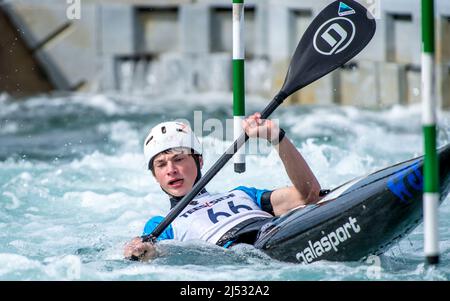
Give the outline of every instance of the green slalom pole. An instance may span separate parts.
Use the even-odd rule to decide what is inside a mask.
[[[422,120],[424,139],[424,149],[425,153],[424,168],[424,193],[423,197],[424,223],[424,251],[428,264],[434,265],[439,263],[438,210],[440,193],[439,192],[439,166],[436,148],[436,105],[434,74],[435,66],[434,5],[434,0],[422,0],[422,39],[423,43],[422,60],[422,97],[423,107]]]
[[[245,82],[244,75],[245,59],[244,24],[244,0],[233,0],[232,14],[233,16],[233,61],[232,65],[233,73],[233,104],[234,126],[234,138],[235,140],[240,137],[243,132],[242,125],[242,121],[245,115]],[[238,151],[234,157],[234,172],[241,173],[245,172],[245,146]]]

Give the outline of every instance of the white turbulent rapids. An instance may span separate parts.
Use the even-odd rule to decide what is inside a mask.
[[[160,245],[165,255],[147,264],[125,261],[122,257],[123,245],[129,239],[140,234],[147,219],[153,215],[164,215],[170,207],[166,198],[145,167],[141,144],[150,127],[160,121],[181,118],[193,121],[194,111],[202,111],[203,122],[209,118],[232,118],[231,95],[199,95],[153,99],[142,96],[96,95],[77,94],[62,96],[41,96],[14,103],[3,94],[0,101],[0,280],[239,280],[354,280],[383,279],[450,280],[450,221],[447,217],[450,211],[449,198],[440,207],[440,243],[442,262],[438,270],[427,270],[422,262],[423,226],[418,227],[407,239],[402,241],[380,258],[378,267],[374,262],[317,262],[307,266],[276,261],[250,246],[242,246],[229,250],[199,242],[165,242]],[[282,107],[274,114],[309,163],[324,188],[332,188],[348,180],[421,154],[422,146],[420,106],[416,105],[408,108],[399,106],[379,111],[362,110],[350,107],[300,106]],[[276,153],[272,151],[259,156],[247,156],[247,173],[236,175],[230,162],[207,187],[212,193],[243,185],[269,189],[289,185],[289,180]],[[210,167],[230,143],[231,139],[223,141],[204,132],[205,169]],[[439,146],[449,143],[450,113],[440,112]],[[246,108],[249,113],[263,108],[268,100],[251,98]]]

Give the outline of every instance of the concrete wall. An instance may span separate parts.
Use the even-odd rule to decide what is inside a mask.
[[[7,5],[7,11],[14,23],[24,31],[23,38],[55,87],[67,90],[119,90],[123,92],[141,92],[155,94],[171,92],[183,93],[213,91],[231,92],[231,45],[232,41],[231,12],[231,0],[145,0],[81,1],[81,20],[71,20],[67,18],[67,1],[49,0],[38,1],[28,0],[18,0]],[[361,2],[377,14],[377,32],[370,45],[347,65],[317,81],[293,95],[287,102],[328,104],[333,103],[373,107],[415,103],[420,101],[420,61],[421,57],[420,16],[420,0],[381,0],[378,7],[368,0]],[[247,0],[246,5],[246,92],[259,94],[269,98],[275,94],[282,85],[291,56],[300,38],[312,20],[331,1],[325,0]],[[446,108],[450,108],[450,0],[436,0],[437,76],[437,94],[439,102]]]
[[[22,36],[33,56],[41,65],[55,87],[65,90],[78,90],[84,88],[92,88],[96,85],[97,73],[97,43],[98,39],[96,23],[98,19],[97,6],[92,3],[85,3],[81,4],[82,23],[67,19],[67,3],[60,1],[43,0],[38,2],[34,1],[23,1],[7,2],[3,7],[17,27],[23,30]]]

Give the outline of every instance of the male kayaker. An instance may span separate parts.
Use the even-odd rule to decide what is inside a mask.
[[[318,202],[321,195],[321,187],[315,176],[302,156],[276,123],[268,119],[263,121],[259,112],[243,120],[243,127],[247,135],[251,138],[266,138],[277,150],[287,173],[293,185],[289,187],[278,188],[273,190],[264,190],[241,186],[225,193],[211,194],[204,189],[196,196],[158,238],[158,241],[168,239],[175,239],[180,241],[195,240],[203,240],[226,248],[237,243],[254,243],[261,227],[275,216],[279,216],[294,208],[304,205]],[[144,142],[144,154],[148,167],[164,192],[170,196],[171,209],[189,192],[201,176],[201,169],[203,165],[202,148],[198,139],[187,125],[179,122],[165,122],[157,125],[151,130]],[[154,244],[149,242],[142,243],[142,237],[136,237],[125,246],[124,254],[126,259],[141,260],[145,261],[157,256],[158,252]],[[152,218],[145,224],[143,236],[150,234],[163,219],[160,215]]]

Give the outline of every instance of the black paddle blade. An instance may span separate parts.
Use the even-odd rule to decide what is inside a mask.
[[[376,27],[376,22],[364,6],[352,0],[345,0],[334,2],[321,11],[308,28],[301,39],[292,58],[290,66],[284,83],[281,91],[289,95],[327,74],[344,64],[359,53],[370,41],[375,33]]]

